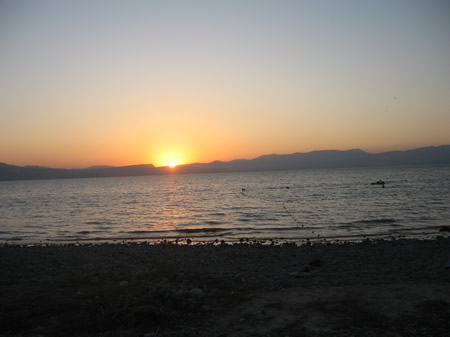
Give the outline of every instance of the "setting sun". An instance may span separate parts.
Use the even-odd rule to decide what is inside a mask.
[[[179,165],[182,164],[186,163],[185,156],[180,152],[170,151],[164,152],[166,151],[162,151],[157,156],[154,161],[156,166],[164,166],[172,168],[174,168]]]

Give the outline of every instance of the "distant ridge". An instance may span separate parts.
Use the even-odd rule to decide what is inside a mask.
[[[219,161],[214,161],[210,163],[200,163],[180,165],[173,169],[166,167],[156,167],[151,164],[136,165],[119,167],[105,166],[97,166],[81,169],[60,169],[37,166],[28,166],[22,167],[0,163],[0,180],[22,180],[103,177],[132,176],[159,175],[173,173],[183,174],[188,173],[205,173],[288,170],[323,168],[346,168],[369,167],[412,166],[450,165],[450,145],[435,146],[403,151],[395,151],[373,154],[357,149],[342,151],[334,150],[316,151],[305,153],[297,153],[281,155],[275,154],[261,156],[254,159],[242,159],[225,162]]]
[[[119,167],[101,166],[79,169],[59,169],[43,167],[29,166],[21,167],[0,163],[0,180],[25,180],[48,179],[82,178],[97,177],[139,176],[162,174],[167,174],[167,168],[157,168],[150,164],[127,166]]]

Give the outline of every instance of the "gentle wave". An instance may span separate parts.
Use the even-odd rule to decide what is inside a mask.
[[[226,231],[230,231],[232,229],[228,228],[188,228],[184,229],[179,229],[173,230],[174,232],[183,233],[214,233]]]
[[[450,168],[407,168],[379,169],[293,171],[287,172],[256,172],[225,174],[206,174],[174,176],[131,177],[63,180],[0,182],[0,216],[1,222],[0,243],[9,241],[42,242],[89,240],[118,240],[180,238],[218,238],[229,240],[268,238],[282,238],[293,239],[346,237],[436,235],[448,235],[438,231],[441,226],[450,224]],[[375,177],[391,182],[384,189],[370,186]],[[415,183],[400,183],[406,180]]]
[[[361,220],[354,221],[347,223],[348,225],[357,224],[393,224],[397,222],[397,220],[396,219],[386,218],[388,219],[382,218],[381,219],[377,219]]]
[[[87,235],[94,234],[103,233],[106,231],[78,231],[80,232],[76,232],[76,234]]]

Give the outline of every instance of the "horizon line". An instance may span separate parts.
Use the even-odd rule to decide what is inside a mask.
[[[338,152],[359,151],[374,155],[379,154],[393,152],[403,152],[422,149],[429,148],[435,148],[439,147],[450,146],[450,144],[442,144],[440,145],[433,145],[425,146],[403,150],[394,150],[378,152],[371,152],[364,150],[360,148],[354,148],[343,150],[331,149],[319,150],[315,150],[304,152],[280,153],[276,153],[262,154],[258,156],[251,158],[237,158],[225,161],[221,160],[215,160],[208,162],[195,162],[179,164],[173,168],[182,166],[202,164],[210,164],[216,162],[220,162],[224,163],[233,161],[246,160],[252,160],[260,158],[266,156],[278,156],[300,154],[306,154],[316,152],[321,152],[334,151]],[[150,165],[156,168],[171,168],[168,165],[164,166],[156,166],[152,163],[148,163],[130,164],[118,166],[109,165],[105,164],[101,165],[93,165],[85,167],[72,167],[68,168],[60,167],[54,167],[39,165],[32,165],[34,164],[20,166],[22,165],[11,164],[4,162],[0,162],[1,164],[19,167],[30,167],[67,170],[79,170],[97,168],[115,168],[126,167],[139,166]]]

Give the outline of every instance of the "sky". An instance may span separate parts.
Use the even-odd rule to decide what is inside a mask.
[[[104,165],[118,166],[151,163],[156,166],[254,157],[274,153],[282,154],[330,149],[342,150],[360,148],[371,153],[450,144],[450,2],[429,0],[325,1],[252,0],[192,1],[123,1],[0,0],[0,162],[18,165],[36,165],[70,168]]]

